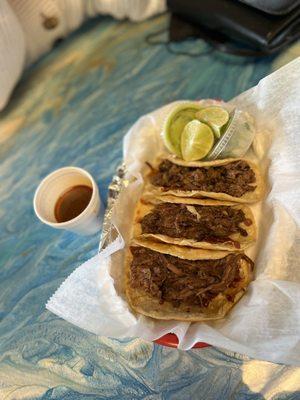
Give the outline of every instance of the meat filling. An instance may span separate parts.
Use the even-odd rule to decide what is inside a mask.
[[[165,301],[171,302],[174,307],[178,307],[182,304],[188,306],[197,306],[204,308],[208,306],[211,300],[215,298],[219,293],[224,293],[226,289],[236,287],[241,279],[239,271],[240,261],[245,258],[253,266],[252,261],[245,255],[240,253],[230,254],[221,259],[215,260],[196,260],[198,261],[185,260],[169,255],[160,253],[143,247],[135,246],[130,248],[133,258],[130,268],[131,272],[130,277],[130,284],[133,288],[137,288],[147,293],[152,297],[158,299],[162,305]],[[228,302],[233,300],[229,295]]]
[[[161,187],[165,190],[179,190],[188,191],[195,190],[211,192],[224,193],[236,197],[242,197],[245,193],[254,191],[256,186],[252,184],[256,182],[255,174],[247,162],[240,160],[229,163],[225,165],[206,167],[187,167],[174,164],[168,160],[165,160],[160,163],[158,170],[152,173],[151,178],[151,183],[155,186]]]
[[[162,203],[155,206],[153,210],[148,214],[144,216],[140,222],[143,234],[157,234],[166,235],[173,238],[192,239],[199,242],[202,241],[213,243],[234,242],[238,248],[240,244],[231,240],[230,235],[238,233],[245,237],[248,235],[246,230],[239,226],[243,223],[248,226],[252,224],[251,220],[246,218],[244,212],[240,209],[233,208],[228,206],[212,206],[190,205],[170,203]]]

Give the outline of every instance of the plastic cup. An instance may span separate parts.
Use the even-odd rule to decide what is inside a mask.
[[[38,218],[44,223],[54,228],[67,230],[82,235],[88,235],[98,233],[102,226],[102,206],[98,188],[96,183],[92,176],[86,171],[77,167],[64,167],[53,172],[44,178],[36,190],[33,202],[35,212]],[[92,196],[88,205],[77,217],[65,222],[57,222],[55,215],[55,205],[60,196],[73,187],[78,185],[85,185],[92,188]]]

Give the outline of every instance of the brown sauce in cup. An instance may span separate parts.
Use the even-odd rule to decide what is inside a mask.
[[[56,221],[60,223],[68,221],[74,219],[84,211],[88,205],[91,199],[93,191],[91,187],[84,185],[79,185],[72,187],[62,194],[58,199],[55,205],[54,213]]]

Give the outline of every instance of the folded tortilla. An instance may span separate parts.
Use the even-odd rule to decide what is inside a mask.
[[[253,244],[256,239],[256,227],[254,218],[250,208],[246,205],[220,201],[191,198],[181,198],[174,196],[158,196],[160,197],[147,196],[140,200],[135,211],[133,236],[177,245],[204,249],[237,251],[245,249]]]
[[[151,192],[156,195],[171,195],[179,197],[206,198],[211,198],[220,200],[231,201],[242,203],[252,203],[262,199],[264,192],[263,180],[257,165],[252,161],[245,159],[237,159],[231,158],[220,160],[201,162],[188,162],[170,157],[166,159],[160,160],[157,163],[145,177],[145,193]],[[165,178],[163,178],[164,173],[159,172],[159,169],[162,165],[172,167],[172,164],[178,166],[178,170],[169,177],[167,170],[165,173]],[[245,185],[249,190],[240,191],[241,195],[237,195],[244,177],[246,182],[250,175],[254,178],[252,183],[251,178],[249,184]],[[221,166],[227,166],[224,170],[228,174],[216,174],[215,180],[212,173],[219,171]],[[242,165],[250,170],[248,171],[238,167]],[[232,170],[228,172],[228,165],[232,165]],[[239,174],[239,178],[234,172],[235,167]],[[210,179],[208,183],[207,172],[210,172]],[[206,172],[206,176],[202,172]],[[188,179],[185,178],[189,175]]]
[[[224,318],[229,311],[238,301],[242,297],[253,277],[253,263],[244,253],[233,253],[221,251],[212,251],[201,249],[191,249],[178,246],[152,242],[141,239],[133,241],[127,252],[125,264],[126,270],[126,293],[129,304],[135,312],[157,319],[187,321],[199,321],[212,320]]]

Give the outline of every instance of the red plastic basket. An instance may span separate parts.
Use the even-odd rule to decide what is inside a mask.
[[[156,343],[160,345],[169,347],[176,348],[178,347],[178,339],[176,335],[171,333],[169,333],[154,341]],[[209,347],[210,345],[206,343],[202,342],[198,342],[192,347],[195,348],[200,348]]]

